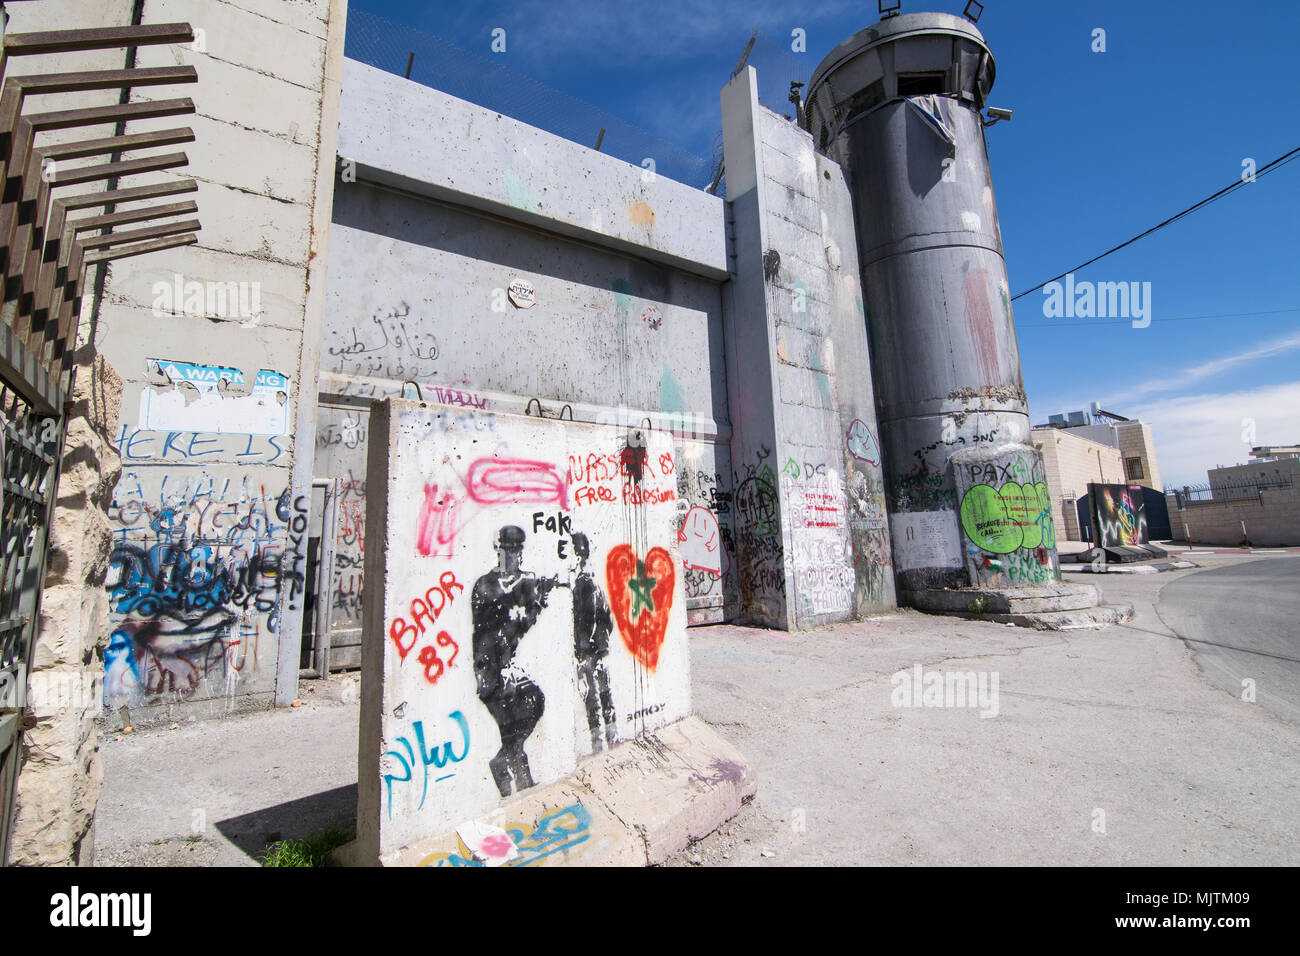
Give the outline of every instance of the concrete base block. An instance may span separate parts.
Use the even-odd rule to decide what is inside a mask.
[[[729,820],[756,791],[756,776],[739,752],[696,716],[689,717],[584,760],[570,777],[551,785],[534,789],[473,822],[480,827],[498,827],[509,835],[519,855],[501,865],[646,866],[660,863]],[[376,861],[357,859],[355,843],[337,849],[330,858],[334,865],[427,866],[491,866],[474,855],[457,831],[450,831],[403,848]]]
[[[1007,588],[936,588],[902,591],[903,603],[927,612],[960,616],[1041,629],[1069,629],[1079,627],[1098,627],[1127,620],[1132,616],[1132,607],[1125,605],[1107,605],[1102,603],[1101,591],[1094,584],[1063,583]]]

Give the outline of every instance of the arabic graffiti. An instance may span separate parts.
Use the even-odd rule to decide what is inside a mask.
[[[441,751],[436,743],[432,749],[426,747],[424,722],[416,719],[411,725],[415,738],[414,746],[406,735],[397,737],[395,743],[401,748],[383,752],[383,757],[392,757],[399,764],[393,770],[402,772],[386,772],[381,764],[381,774],[385,787],[388,815],[391,820],[393,797],[392,784],[397,783],[413,783],[416,767],[421,771],[421,794],[416,809],[421,809],[427,797],[429,782],[429,766],[439,770],[446,769],[449,765],[463,761],[468,754],[470,746],[470,734],[468,722],[460,711],[456,710],[449,714],[450,719],[456,724],[461,736],[461,753],[455,754],[452,740],[448,740],[441,745]],[[456,776],[454,771],[435,778],[434,783],[438,783]]]
[[[530,866],[557,853],[563,853],[567,861],[572,858],[572,849],[590,840],[592,821],[589,812],[579,801],[569,806],[546,815],[533,824],[512,824],[504,827],[520,856],[502,865],[512,867]],[[420,866],[485,867],[487,863],[476,858],[462,842],[459,853],[436,853],[421,860]]]
[[[328,354],[333,357],[332,371],[345,375],[402,379],[415,379],[434,374],[440,351],[436,337],[428,328],[429,322],[412,314],[411,307],[404,301],[395,306],[372,314],[369,324],[360,323],[342,328],[336,327],[333,332],[335,342],[327,347]]]

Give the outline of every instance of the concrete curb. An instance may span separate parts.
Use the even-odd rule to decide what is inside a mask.
[[[1194,562],[1177,560],[1170,562],[1162,562],[1154,564],[1124,565],[1125,566],[1107,565],[1097,568],[1087,564],[1071,567],[1061,567],[1062,572],[1081,574],[1092,573],[1108,573],[1141,574],[1163,572],[1199,567]]]
[[[692,716],[582,761],[572,775],[554,784],[533,789],[473,822],[507,831],[519,854],[502,865],[656,866],[732,818],[756,792],[758,779],[739,752],[699,718]],[[453,830],[405,847],[376,861],[381,866],[483,866]],[[336,850],[330,860],[335,865],[375,865],[375,861],[357,860],[354,842]]]

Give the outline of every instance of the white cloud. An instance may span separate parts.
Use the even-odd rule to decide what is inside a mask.
[[[1156,393],[1185,388],[1191,383],[1212,378],[1228,370],[1258,359],[1270,357],[1300,348],[1300,331],[1286,335],[1227,356],[1184,369],[1168,377],[1146,380],[1127,390],[1106,395],[1101,404],[1104,408],[1122,412],[1124,406]]]
[[[1151,428],[1163,485],[1168,487],[1203,484],[1207,481],[1206,469],[1247,462],[1251,446],[1294,443],[1300,440],[1300,381],[1226,393],[1210,393],[1170,398],[1143,405],[1140,416]]]

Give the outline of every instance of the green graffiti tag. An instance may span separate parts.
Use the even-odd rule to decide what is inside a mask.
[[[1056,542],[1047,485],[1043,481],[1036,484],[1009,482],[998,489],[986,484],[975,485],[967,491],[961,503],[960,514],[963,529],[971,541],[983,550],[996,554],[1009,554],[1022,548],[1055,547]]]

